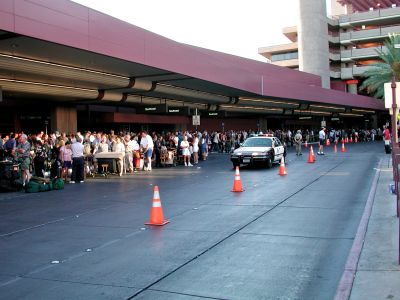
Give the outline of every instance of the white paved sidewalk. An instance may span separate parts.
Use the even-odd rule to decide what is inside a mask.
[[[399,248],[399,220],[396,215],[396,197],[389,192],[389,184],[393,182],[392,177],[392,170],[390,157],[389,155],[384,158],[381,168],[371,215],[368,226],[351,293],[350,299],[354,300],[363,299],[400,299],[400,267],[398,262]],[[357,192],[357,187],[354,187],[354,192]]]

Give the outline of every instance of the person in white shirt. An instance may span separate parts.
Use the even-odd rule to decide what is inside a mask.
[[[182,153],[184,160],[184,165],[187,166],[193,166],[190,162],[191,153],[190,155],[189,145],[190,146],[188,141],[188,137],[185,135],[183,138],[183,140],[180,145],[181,149],[182,149]]]
[[[83,183],[84,181],[84,146],[83,146],[81,137],[77,134],[75,137],[75,142],[71,144],[72,156],[72,174],[70,183],[73,183],[78,182]]]
[[[141,165],[140,164],[140,147],[138,142],[137,141],[138,136],[136,136],[131,140],[132,144],[133,158],[134,172],[137,172],[137,166]]]
[[[143,131],[142,133],[142,137],[140,143],[140,148],[144,155],[145,165],[147,159],[147,166],[144,167],[144,170],[151,171],[152,169],[152,165],[151,167],[152,161],[152,157],[154,146],[153,140],[152,140],[151,136],[146,133],[148,132]]]
[[[196,134],[194,135],[193,144],[193,160],[195,165],[198,164],[199,152],[199,139],[198,134]]]
[[[293,146],[292,133],[290,130],[290,128],[287,133],[288,141],[288,146],[291,145],[289,146]]]
[[[325,128],[321,128],[321,130],[319,132],[319,150],[317,154],[320,155],[324,155],[323,148],[323,146],[325,142],[326,136],[325,132]]]
[[[119,174],[121,177],[124,169],[123,165],[124,165],[125,147],[123,143],[121,142],[121,138],[116,136],[115,141],[113,144],[113,152],[120,153],[124,154],[122,159],[118,159],[117,162]]]
[[[214,132],[212,144],[212,152],[217,151],[215,152],[219,152],[219,146],[220,136],[218,132]]]
[[[132,140],[131,141],[131,137],[128,133],[124,138],[123,140],[125,148],[125,164],[124,162],[125,168],[125,172],[133,172],[133,148],[134,144]]]

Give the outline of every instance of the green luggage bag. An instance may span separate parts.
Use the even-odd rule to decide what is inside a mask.
[[[54,179],[52,183],[53,185],[53,189],[55,190],[59,190],[64,189],[64,180],[61,178],[58,178]]]
[[[33,181],[29,181],[29,182],[26,186],[26,192],[29,193],[35,193],[40,192],[40,186],[41,184],[37,182]]]
[[[40,193],[41,192],[51,191],[53,188],[53,187],[51,180],[49,183],[41,183],[39,189]]]

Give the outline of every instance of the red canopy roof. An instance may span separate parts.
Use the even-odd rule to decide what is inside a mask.
[[[354,10],[357,11],[368,11],[371,7],[375,9],[382,8],[387,8],[392,7],[393,3],[400,7],[400,0],[337,0],[340,4],[345,5],[352,5]]]
[[[181,74],[234,89],[263,96],[297,100],[327,103],[377,109],[384,109],[382,102],[372,98],[344,93],[321,88],[321,80],[318,76],[269,64],[192,46],[179,43],[86,7],[67,0],[1,0],[0,5],[0,29],[37,39],[88,51],[115,58]],[[42,48],[45,55],[46,48]]]

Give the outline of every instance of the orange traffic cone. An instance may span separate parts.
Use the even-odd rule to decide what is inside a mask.
[[[311,148],[311,152],[313,159],[314,163],[316,161],[314,151],[312,145]]]
[[[346,147],[345,149],[344,141],[342,141],[342,145],[341,152],[346,152]]]
[[[330,146],[330,139],[328,138],[326,142],[326,146]]]
[[[358,143],[358,140],[356,136],[355,139],[355,143]]]
[[[230,191],[235,192],[242,192],[244,191],[241,180],[240,176],[239,167],[237,166],[236,168],[234,182],[233,189]]]
[[[304,146],[305,146],[306,149],[308,146],[307,140],[306,139]]]
[[[337,146],[335,142],[334,147],[334,153],[337,153]]]
[[[346,141],[344,142],[349,143],[349,139],[350,138],[346,137]]]
[[[353,139],[354,138],[350,137],[350,143],[353,143]]]
[[[145,223],[145,225],[151,225],[162,226],[170,222],[168,221],[170,220],[165,220],[164,217],[162,209],[158,186],[154,186],[154,193],[153,197],[151,213],[150,217],[150,221]]]
[[[315,159],[312,146],[310,146],[309,156],[308,157],[308,161],[306,162],[310,163],[314,163],[315,161]]]
[[[286,167],[285,166],[284,157],[282,157],[281,160],[280,167],[278,175],[285,176],[283,175],[287,175]]]

